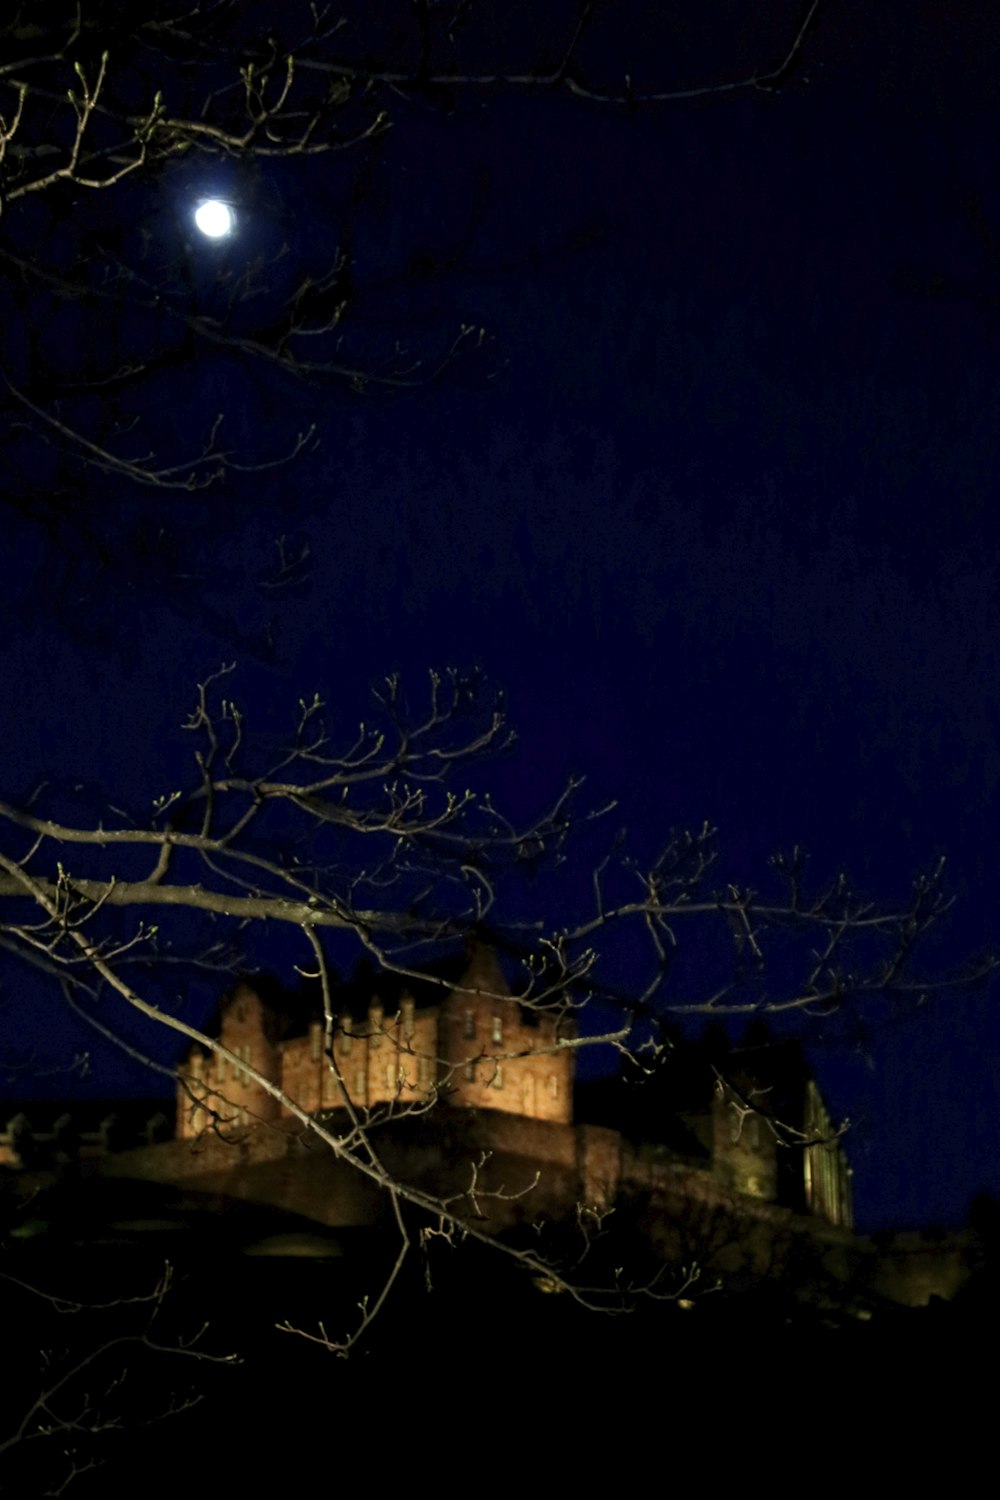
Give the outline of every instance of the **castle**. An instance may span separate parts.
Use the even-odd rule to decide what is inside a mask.
[[[851,1225],[850,1167],[815,1083],[796,1045],[765,1043],[732,1051],[720,1070],[705,1052],[678,1042],[657,1078],[632,1089],[620,1080],[574,1086],[575,1045],[571,1022],[561,1009],[536,1008],[512,996],[495,949],[478,944],[420,976],[363,970],[333,990],[326,1018],[316,989],[291,995],[266,980],[241,980],[225,998],[217,1018],[218,1051],[193,1045],[180,1069],[175,1147],[146,1165],[244,1199],[267,1198],[337,1225],[376,1220],[379,1205],[336,1160],[289,1163],[309,1147],[301,1115],[362,1118],[378,1124],[380,1157],[398,1178],[430,1194],[460,1195],[472,1160],[490,1161],[479,1183],[504,1182],[505,1194],[476,1206],[499,1232],[519,1218],[570,1213],[578,1202],[601,1208],[646,1197],[664,1220],[727,1212],[746,1222],[790,1215],[804,1227],[849,1233]]]
[[[103,1178],[126,1179],[220,1203],[245,1204],[335,1232],[385,1223],[389,1195],[344,1152],[326,1148],[308,1126],[316,1115],[333,1137],[357,1143],[356,1124],[367,1123],[385,1176],[408,1190],[411,1203],[448,1201],[459,1220],[468,1215],[486,1233],[503,1235],[607,1210],[660,1260],[707,1263],[721,1274],[781,1275],[783,1265],[823,1256],[842,1280],[853,1276],[860,1248],[851,1231],[850,1171],[840,1141],[798,1046],[751,1039],[719,1060],[719,1040],[667,1048],[654,1074],[574,1084],[575,1035],[566,1009],[531,1006],[512,995],[496,951],[479,943],[432,969],[410,976],[361,968],[349,982],[332,985],[326,1008],[315,984],[290,993],[270,979],[242,978],[221,1002],[214,1029],[217,1047],[192,1046],[178,1068],[176,1122],[171,1140],[151,1123],[131,1148],[108,1117],[97,1134],[77,1131],[79,1161]],[[46,1138],[21,1116],[0,1149],[12,1165],[42,1164]],[[65,1158],[69,1133],[61,1119],[53,1138]]]
[[[122,1111],[105,1105],[97,1130],[82,1129],[65,1112],[42,1132],[19,1110],[0,1141],[0,1165],[78,1157],[109,1160],[109,1171],[201,1185],[249,1200],[274,1201],[274,1175],[264,1164],[292,1160],[309,1142],[301,1116],[353,1114],[379,1124],[380,1142],[403,1175],[420,1180],[430,1191],[451,1190],[461,1165],[477,1151],[516,1168],[513,1181],[539,1179],[529,1207],[551,1213],[577,1202],[608,1206],[626,1192],[730,1206],[743,1215],[776,1209],[839,1231],[851,1229],[850,1168],[822,1098],[797,1046],[766,1041],[732,1050],[719,1067],[718,1044],[676,1044],[655,1076],[634,1087],[616,1078],[574,1086],[575,1036],[566,1011],[523,1004],[512,996],[496,951],[483,943],[412,977],[363,968],[332,991],[335,1013],[326,1019],[316,987],[291,994],[271,979],[243,977],[225,997],[216,1016],[217,1050],[193,1044],[179,1067],[173,1140],[164,1140],[167,1122],[159,1112],[141,1125],[146,1145],[130,1140]],[[279,1197],[284,1204],[310,1214],[314,1161],[298,1178],[288,1170]],[[331,1196],[324,1190],[319,1216],[328,1223],[351,1222],[358,1195]]]
[[[242,980],[224,1001],[219,1018],[219,1053],[192,1046],[182,1067],[178,1090],[177,1137],[185,1141],[199,1138],[212,1120],[245,1127],[291,1117],[289,1107],[248,1074],[251,1069],[309,1115],[349,1106],[363,1110],[379,1106],[416,1109],[440,1101],[453,1108],[485,1109],[568,1125],[572,1122],[573,1055],[569,1025],[555,1013],[522,1006],[512,999],[494,949],[477,945],[470,954],[439,966],[431,973],[406,980],[398,974],[362,974],[336,992],[337,1009],[329,1053],[317,996],[296,1000],[266,982]]]

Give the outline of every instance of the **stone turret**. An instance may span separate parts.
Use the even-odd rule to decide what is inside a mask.
[[[177,1134],[182,1139],[194,1138],[213,1124],[226,1131],[279,1118],[279,1104],[258,1079],[280,1086],[280,1055],[277,1017],[250,982],[242,979],[224,1001],[221,1011],[219,1040],[224,1053],[207,1053],[197,1044],[190,1050],[183,1069],[186,1086],[180,1088]]]

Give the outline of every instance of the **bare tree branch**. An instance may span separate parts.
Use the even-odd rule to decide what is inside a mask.
[[[239,1137],[246,1111],[220,1078],[244,1079],[277,1105],[286,1120],[384,1193],[399,1236],[394,1266],[352,1333],[309,1335],[332,1351],[346,1354],[384,1304],[414,1246],[411,1211],[448,1238],[491,1242],[483,1205],[511,1197],[472,1160],[469,1183],[456,1195],[399,1181],[379,1150],[377,1131],[392,1122],[426,1114],[455,1083],[458,1066],[493,1082],[528,1057],[568,1056],[595,1045],[610,1046],[648,1072],[642,1052],[668,1049],[670,1017],[784,1013],[829,1016],[884,1002],[911,1007],[990,973],[990,956],[966,973],[925,976],[914,966],[922,940],[949,911],[942,866],[916,881],[909,900],[884,907],[856,897],[844,877],[809,893],[801,850],[773,862],[785,899],[763,899],[742,885],[715,886],[715,831],[673,835],[654,866],[642,869],[615,844],[593,867],[594,911],[552,926],[553,905],[535,927],[504,926],[503,901],[524,864],[556,870],[572,838],[600,825],[574,813],[575,782],[539,817],[522,827],[497,811],[489,797],[452,780],[512,743],[500,700],[484,683],[455,672],[431,675],[427,710],[411,713],[395,678],[379,694],[380,721],[335,744],[318,695],[302,699],[290,741],[261,750],[234,700],[221,696],[232,670],[228,666],[201,686],[186,730],[198,737],[192,786],[153,798],[154,817],[143,826],[116,812],[113,826],[84,826],[23,805],[0,803],[0,937],[7,952],[62,980],[65,999],[104,1037],[140,1057],[105,1005],[98,1017],[91,1000],[103,990],[121,1006],[216,1059],[223,1070],[212,1083],[189,1064],[150,1063],[177,1078],[193,1109],[223,1141]],[[342,1113],[334,1123],[154,994],[158,966],[166,956],[194,963],[219,950],[222,923],[253,963],[254,934],[275,925],[300,932],[321,997],[321,1051]],[[434,1086],[415,1090],[407,1067],[418,1055],[401,1014],[369,1018],[398,1081],[379,1105],[355,1102],[335,1045],[342,1026],[326,942],[350,938],[385,974],[548,1019],[536,1040],[506,1045],[502,1030],[467,1047],[463,1063],[432,1055]],[[428,960],[471,933],[487,939],[517,965],[514,989],[436,975]],[[607,1307],[638,1293],[635,1284],[592,1285],[529,1248],[504,1247],[534,1277],[590,1306]],[[746,1119],[761,1114],[780,1146],[805,1150],[818,1144],[810,1129],[787,1125],[751,1092],[717,1071],[739,1139]],[[629,932],[629,985],[614,975],[612,938]],[[206,920],[202,941],[188,923],[174,934],[169,909]],[[145,955],[153,990],[125,977]],[[139,921],[122,926],[121,915],[135,910]],[[583,1257],[592,1221],[583,1218]]]

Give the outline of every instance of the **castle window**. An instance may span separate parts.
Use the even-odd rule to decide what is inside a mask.
[[[466,1039],[471,1039],[475,1038],[476,1032],[476,1020],[475,1013],[471,1010],[467,1010],[465,1014],[464,1031],[464,1035]]]
[[[494,1089],[503,1089],[503,1070],[501,1064],[496,1064],[491,1084]]]
[[[551,1098],[555,1101],[559,1096],[559,1081],[556,1074],[551,1074],[549,1078],[549,1090]]]
[[[352,1035],[350,1029],[350,1021],[348,1017],[341,1017],[341,1027],[340,1050],[343,1056],[350,1052],[352,1040]]]
[[[420,1087],[425,1089],[429,1086],[430,1080],[430,1066],[428,1058],[422,1056],[418,1058],[418,1082]]]
[[[503,1040],[503,1021],[501,1016],[494,1015],[492,1019],[492,1042],[495,1044],[501,1044]]]
[[[365,1093],[365,1074],[364,1070],[359,1068],[356,1073],[355,1100],[359,1101],[363,1100]]]
[[[476,1064],[474,1060],[466,1063],[464,1070],[464,1077],[467,1082],[474,1082],[476,1078]]]
[[[395,1089],[398,1085],[398,1077],[395,1069],[392,1064],[387,1064],[385,1070],[385,1084],[388,1089]]]
[[[403,1000],[402,1009],[402,1022],[403,1036],[406,1041],[410,1041],[414,1034],[415,1029],[414,1014],[414,1003],[412,999]]]
[[[380,1047],[384,1033],[383,1028],[384,1013],[381,1004],[370,1007],[369,1015],[370,1044],[372,1048]]]
[[[319,1062],[321,1055],[321,1031],[319,1025],[313,1024],[310,1029],[310,1057],[313,1062]]]

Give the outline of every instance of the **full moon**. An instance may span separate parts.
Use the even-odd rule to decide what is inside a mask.
[[[234,227],[235,217],[231,208],[225,203],[216,199],[210,199],[201,203],[195,213],[195,222],[199,230],[209,238],[220,238],[230,233]]]

